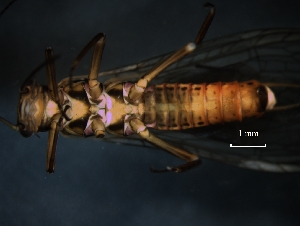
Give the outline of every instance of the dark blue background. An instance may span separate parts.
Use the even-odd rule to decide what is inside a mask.
[[[263,173],[233,167],[213,162],[205,161],[201,167],[184,174],[151,174],[148,167],[153,165],[162,166],[178,162],[175,158],[161,151],[126,147],[88,139],[68,139],[60,137],[58,147],[56,173],[49,176],[45,171],[47,134],[41,134],[41,139],[34,136],[26,139],[3,125],[0,126],[0,225],[200,225],[299,225],[300,179],[299,174],[288,175]],[[202,7],[204,1],[187,0],[125,1],[118,0],[102,1],[27,1],[16,1],[0,20],[0,74],[1,78],[0,101],[0,115],[13,122],[17,121],[16,108],[18,100],[18,90],[25,77],[40,63],[44,61],[44,49],[50,45],[56,53],[63,56],[56,62],[58,80],[68,76],[68,71],[72,61],[86,43],[98,32],[106,32],[107,40],[101,70],[107,69],[132,63],[176,49],[194,38],[207,13]],[[225,1],[215,0],[217,14],[205,40],[233,33],[258,28],[283,27],[300,27],[300,2],[291,0],[279,1]],[[89,73],[89,56],[74,73],[79,75]],[[1,0],[0,9],[9,1]],[[41,78],[45,76],[44,71],[39,74]]]

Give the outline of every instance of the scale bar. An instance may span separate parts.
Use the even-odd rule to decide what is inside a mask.
[[[244,147],[242,148],[251,147],[266,147],[266,143],[264,146],[234,146],[231,144],[230,143],[230,147]]]

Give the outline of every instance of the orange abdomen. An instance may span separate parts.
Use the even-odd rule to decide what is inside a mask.
[[[148,92],[146,91],[144,96],[145,102],[145,116],[144,120],[145,124],[155,124],[154,128],[162,130],[177,130],[205,126],[220,123],[235,121],[240,121],[244,118],[255,117],[261,116],[265,111],[268,101],[268,94],[265,86],[254,80],[243,82],[219,82],[208,84],[204,83],[200,84],[183,84],[179,83],[173,84],[163,84],[154,86],[154,91]]]

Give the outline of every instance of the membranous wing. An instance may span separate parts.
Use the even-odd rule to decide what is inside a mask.
[[[243,81],[251,79],[255,79],[261,82],[274,82],[300,84],[300,29],[269,29],[267,30],[258,30],[236,34],[204,42],[192,53],[168,68],[157,77],[152,84],[169,83],[194,83],[222,81]],[[178,131],[151,131],[167,142],[196,154],[200,157],[238,166],[257,170],[275,172],[293,172],[300,171],[300,141],[299,137],[300,127],[300,115],[299,108],[274,112],[268,112],[260,118],[221,125],[202,128]],[[130,81],[135,82],[158,62],[170,55],[166,54],[161,56],[135,64],[120,68],[100,73],[98,78],[107,84],[116,81]],[[123,137],[116,137],[107,135],[104,140],[128,145],[155,148],[137,136]],[[291,92],[288,88],[275,92],[277,98],[280,105],[288,104],[299,101],[300,97],[299,90]],[[267,146],[264,148],[231,148],[230,144],[237,146]],[[257,132],[258,136],[244,136],[246,132]]]

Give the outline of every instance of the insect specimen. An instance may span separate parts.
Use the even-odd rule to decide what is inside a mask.
[[[19,131],[26,138],[37,132],[49,131],[47,154],[47,169],[50,173],[54,171],[56,146],[59,132],[68,136],[95,136],[106,141],[142,146],[148,146],[149,142],[185,160],[186,164],[153,171],[160,172],[172,171],[179,172],[185,171],[198,165],[201,157],[207,158],[243,167],[274,172],[291,172],[300,170],[297,132],[299,131],[300,117],[295,104],[286,101],[300,98],[297,91],[290,93],[292,85],[279,85],[281,90],[274,94],[267,84],[275,88],[279,80],[284,78],[290,84],[298,82],[296,76],[300,72],[299,59],[300,30],[283,29],[260,30],[238,34],[202,43],[203,39],[216,11],[211,4],[211,9],[194,42],[188,44],[173,53],[114,70],[98,73],[106,38],[103,33],[98,34],[87,45],[77,57],[70,71],[70,76],[57,84],[56,80],[53,51],[49,47],[46,52],[48,86],[39,85],[32,74],[22,83],[18,112],[18,123],[14,125],[1,118],[2,122]],[[82,57],[95,45],[90,74],[86,76],[71,76]],[[285,107],[283,111],[271,113],[257,123],[253,123],[254,119],[262,115],[265,111],[274,109],[275,101],[288,105],[291,109]],[[229,143],[242,144],[268,144],[268,148],[264,149],[253,148],[240,150],[230,148]],[[237,135],[242,131],[259,131],[260,137],[251,136],[243,139]],[[285,118],[292,118],[293,122],[287,134],[284,124]],[[207,127],[207,125],[228,123],[228,125]],[[250,117],[248,121],[241,123],[234,122]],[[211,142],[215,143],[214,147],[210,147]],[[98,83],[98,76],[102,83]],[[259,79],[260,83],[253,79]]]

